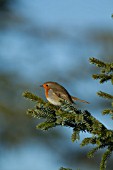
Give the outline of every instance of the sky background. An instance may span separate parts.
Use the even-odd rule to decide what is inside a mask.
[[[91,77],[93,72],[95,74],[95,67],[89,64],[89,57],[95,57],[100,59],[103,57],[106,61],[110,61],[112,59],[113,51],[109,47],[109,42],[111,42],[110,47],[112,48],[113,42],[108,40],[111,37],[113,28],[113,20],[111,16],[113,12],[113,1],[99,0],[92,1],[88,0],[84,1],[80,0],[37,0],[30,1],[26,0],[13,0],[8,6],[9,11],[0,12],[0,70],[2,74],[16,75],[13,81],[22,86],[22,88],[30,90],[45,99],[43,90],[39,88],[39,85],[46,81],[56,81],[63,85],[68,89],[70,93],[80,98],[91,102],[89,106],[77,104],[83,109],[88,109],[92,114],[109,128],[112,128],[112,122],[108,116],[102,116],[101,111],[109,104],[97,96],[96,97],[96,92],[100,90],[111,93],[112,87],[110,83],[100,85],[98,81],[94,81]],[[75,148],[75,151],[83,152],[79,147],[80,142],[72,144],[71,139],[72,129],[62,128],[58,128],[61,132],[63,136],[61,140],[60,139],[54,144],[53,151],[42,142],[37,139],[39,138],[32,137],[25,140],[20,144],[9,147],[5,147],[5,145],[1,144],[1,155],[0,162],[1,170],[41,170],[47,169],[52,170],[57,170],[62,166],[70,166],[70,168],[85,168],[84,170],[92,168],[90,164],[85,166],[85,161],[81,165],[76,158],[75,160],[75,164],[67,163],[61,159],[62,152],[64,153],[63,149],[68,146],[72,152]],[[23,101],[20,97],[23,89],[16,90],[16,97]],[[31,126],[35,134],[39,136],[38,132],[35,128],[36,122]],[[22,109],[22,105],[17,103],[14,98],[17,107]],[[87,134],[81,134],[81,139],[85,138]],[[108,39],[102,38],[104,35],[108,35]],[[99,107],[101,100],[105,103]],[[26,109],[29,108],[26,101]],[[44,138],[45,133],[41,134]],[[8,101],[13,107],[12,103]],[[51,131],[46,133],[53,133]],[[5,124],[1,127],[4,128]],[[25,114],[25,111],[21,114]],[[34,121],[31,118],[30,121]],[[4,94],[3,97],[5,101]],[[45,139],[47,139],[47,134]]]

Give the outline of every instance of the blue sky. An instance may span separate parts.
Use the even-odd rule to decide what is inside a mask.
[[[30,1],[29,2],[26,0],[24,1],[20,0],[20,8],[17,9],[21,10],[26,16],[27,17],[33,21],[31,22],[33,22],[37,23],[38,19],[42,24],[44,24],[48,26],[60,26],[58,25],[64,26],[62,25],[69,27],[78,26],[87,27],[106,26],[111,26],[112,24],[111,15],[113,12],[112,5],[113,7],[113,2],[112,0],[106,1],[108,0],[102,0],[98,1],[98,0],[93,1],[89,0],[82,1],[82,0],[57,0],[42,0],[36,1],[38,0]]]

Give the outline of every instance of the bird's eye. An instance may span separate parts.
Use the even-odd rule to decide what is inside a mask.
[[[47,83],[46,86],[47,87],[48,87]]]

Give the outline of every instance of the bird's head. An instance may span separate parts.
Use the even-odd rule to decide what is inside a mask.
[[[58,88],[60,85],[58,83],[54,82],[46,82],[42,84],[41,87],[42,87],[46,90]]]

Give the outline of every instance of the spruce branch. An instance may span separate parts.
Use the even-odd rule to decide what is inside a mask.
[[[103,73],[107,73],[107,74],[113,71],[113,63],[110,63],[104,62],[98,59],[91,57],[93,58],[89,58],[89,60],[91,64],[95,64],[97,67],[101,68],[101,71],[99,72]]]
[[[39,97],[33,94],[28,91],[26,91],[21,95],[24,97],[31,100],[32,101],[34,101],[45,104],[45,102]]]
[[[104,109],[102,112],[103,115],[109,114],[111,117],[112,120],[113,118],[113,109]]]
[[[113,148],[111,149],[108,148],[103,155],[101,161],[100,166],[100,170],[105,170],[106,168],[107,161],[111,154],[113,150]]]
[[[103,113],[102,111],[103,115],[107,114],[111,114],[113,117],[113,110],[111,109],[105,109],[104,111],[103,109]]]
[[[89,151],[87,155],[89,159],[90,158],[94,157],[94,154],[101,148],[98,146],[94,148]]]
[[[106,63],[97,59],[93,58],[91,58],[89,59],[91,63],[97,65],[95,66],[100,67],[101,71],[100,69],[100,74],[94,74],[91,76],[95,79],[100,79],[100,83],[103,83],[109,81],[107,80],[111,80],[112,86],[113,84],[113,63]],[[113,100],[113,95],[100,91],[96,93],[98,94],[96,95],[100,95],[99,96],[104,98],[107,99]],[[113,109],[106,109],[102,111],[103,116],[104,115],[107,114],[111,115],[112,120],[113,118]],[[112,108],[113,106],[113,101],[111,104]]]
[[[110,148],[113,144],[113,131],[112,131],[108,129],[100,122],[94,117],[91,114],[91,113],[86,110],[84,111],[79,110],[75,107],[76,105],[68,103],[67,101],[62,102],[62,105],[59,107],[57,107],[48,103],[48,102],[43,101],[41,98],[29,92],[25,92],[24,95],[26,98],[36,102],[37,101],[35,108],[31,109],[28,109],[27,113],[36,118],[44,120],[36,126],[37,129],[44,130],[48,130],[57,126],[63,126],[70,127],[73,129],[73,133],[71,138],[74,143],[75,140],[79,140],[80,136],[79,137],[80,132],[87,132],[91,134],[93,136],[89,138],[85,138],[81,143],[81,146],[84,146],[89,144],[98,145],[90,151],[88,155],[90,156],[88,157],[92,157],[96,151],[103,148],[104,147],[108,147]],[[106,162],[105,159],[102,159],[101,165],[100,167],[104,166]],[[103,170],[102,168],[99,170]]]
[[[36,126],[37,129],[46,130],[47,130],[51,128],[55,127],[55,122],[54,122],[44,121],[46,122],[41,123]]]
[[[91,137],[83,139],[80,145],[81,145],[81,147],[85,146],[89,144],[95,144],[96,142],[96,138],[94,137]]]
[[[111,80],[112,85],[113,83],[113,72],[112,74],[113,70],[113,63],[107,63],[99,60],[95,58],[91,58],[89,59],[90,63],[94,64],[98,67],[100,68],[100,74],[94,74],[91,76],[95,79],[100,79],[100,83],[103,83],[108,81]]]
[[[113,96],[107,93],[100,91],[96,93],[99,95],[99,96],[104,98],[107,99],[113,100]]]
[[[34,117],[40,118],[44,118],[49,121],[51,121],[51,118],[55,123],[56,121],[56,125],[60,125],[64,124],[64,126],[69,126],[73,128],[75,127],[77,129],[78,127],[78,131],[86,131],[90,133],[96,134],[100,134],[101,131],[106,129],[106,127],[95,118],[87,111],[83,111],[83,113],[81,110],[77,110],[73,104],[71,104],[67,103],[67,102],[60,107],[52,106],[52,109],[50,104],[50,107],[49,104],[47,105],[48,102],[44,102],[41,98],[40,102],[36,103],[35,109],[28,109],[27,113],[31,114]],[[30,96],[34,96],[34,95],[29,92]],[[27,96],[25,97],[29,99],[29,96]],[[36,98],[40,99],[39,97]],[[31,98],[30,99],[31,101]]]
[[[28,114],[38,119],[42,119],[42,122],[37,125],[36,128],[42,130],[48,130],[57,126],[62,126],[69,127],[73,129],[73,132],[71,138],[72,142],[79,140],[80,136],[80,132],[87,132],[92,135],[88,139],[87,137],[83,139],[80,145],[85,146],[89,144],[96,145],[93,149],[89,151],[88,156],[88,157],[92,158],[97,151],[106,147],[107,148],[102,157],[100,165],[100,170],[105,170],[106,166],[107,160],[112,153],[113,149],[113,130],[110,130],[106,128],[103,124],[94,117],[93,117],[91,113],[86,110],[82,111],[77,109],[76,105],[68,103],[67,101],[62,101],[61,100],[62,104],[61,106],[56,106],[52,105],[49,103],[44,101],[39,97],[33,94],[28,91],[27,91],[23,93],[24,97],[35,102],[36,102],[35,108],[31,109],[28,109],[27,114]],[[92,77],[95,79],[99,79],[101,83],[108,82],[106,81],[111,80],[112,85],[113,83],[113,63],[107,63],[99,60],[95,58],[90,58],[90,63],[95,64],[96,66],[100,68],[100,74],[94,74]],[[100,91],[97,94],[101,97],[108,99],[113,100],[113,96],[110,94]],[[105,109],[102,114],[109,114],[113,117],[113,109]],[[60,170],[70,170],[72,169],[60,167]],[[112,105],[113,107],[113,103],[112,101]]]
[[[110,75],[104,74],[94,74],[91,76],[95,79],[100,79],[100,83],[102,83],[107,82],[107,81],[112,79],[113,75],[111,73]]]
[[[100,60],[93,57],[89,58],[90,63],[94,64],[98,67],[106,67],[106,63],[101,61]]]
[[[80,139],[80,131],[79,131],[74,128],[73,131],[71,138],[72,142],[73,142]]]

